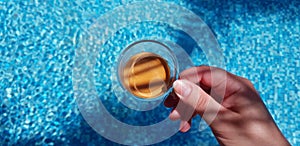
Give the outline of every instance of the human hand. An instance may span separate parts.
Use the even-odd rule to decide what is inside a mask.
[[[221,69],[207,66],[202,66],[198,67],[193,67],[182,72],[179,80],[175,81],[173,85],[175,94],[171,94],[165,101],[165,106],[174,108],[169,117],[173,120],[181,120],[180,131],[185,132],[189,130],[191,126],[191,118],[196,115],[200,115],[212,129],[212,131],[221,145],[290,145],[278,128],[259,95],[250,81],[244,78],[236,76]]]

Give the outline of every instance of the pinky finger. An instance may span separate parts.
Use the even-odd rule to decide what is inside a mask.
[[[180,126],[180,130],[181,132],[185,132],[189,131],[189,130],[191,127],[191,120],[187,121],[181,121]]]

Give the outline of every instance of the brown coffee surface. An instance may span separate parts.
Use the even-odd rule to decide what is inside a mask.
[[[142,98],[154,98],[159,96],[163,94],[167,91],[170,84],[170,70],[166,60],[165,60],[161,57],[160,56],[153,53],[147,52],[143,52],[138,54],[137,54],[130,58],[128,62],[126,64],[123,72],[123,76],[122,78],[123,84],[127,89],[130,92],[136,96]]]

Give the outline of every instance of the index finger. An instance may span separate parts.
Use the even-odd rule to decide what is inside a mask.
[[[211,90],[210,94],[215,98],[219,98],[226,97],[232,94],[240,89],[240,85],[238,81],[238,77],[222,69],[214,67],[206,66],[200,66],[196,67],[193,67],[183,71],[180,75],[180,79],[184,79],[200,85]],[[222,100],[220,99],[216,99],[217,101]]]

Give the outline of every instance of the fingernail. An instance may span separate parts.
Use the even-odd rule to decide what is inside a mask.
[[[186,83],[185,82],[185,81],[178,80],[174,82],[173,85],[174,88],[176,93],[184,97],[186,97],[190,95],[191,91],[192,90],[190,85]]]
[[[180,128],[178,129],[182,132],[187,132],[190,128],[190,126],[188,122],[187,121],[183,121],[180,123]]]
[[[170,119],[175,121],[176,120],[180,119],[180,115],[178,111],[177,110],[173,110],[169,116]]]

